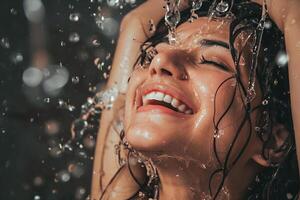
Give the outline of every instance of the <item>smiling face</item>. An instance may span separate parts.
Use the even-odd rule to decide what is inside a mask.
[[[200,18],[191,23],[187,22],[181,25],[177,30],[179,45],[171,46],[166,43],[160,43],[155,47],[157,52],[148,67],[135,69],[130,79],[125,108],[125,131],[128,142],[136,149],[154,158],[163,155],[191,160],[204,164],[211,164],[213,155],[213,139],[216,139],[217,152],[223,162],[229,147],[238,131],[240,135],[233,149],[233,158],[239,153],[246,140],[250,126],[246,122],[242,129],[238,130],[245,114],[245,109],[243,101],[245,97],[242,93],[235,77],[236,69],[229,50],[229,22],[210,21],[206,18]],[[244,162],[247,162],[253,153],[258,151],[259,147],[257,137],[251,139],[244,157]],[[247,62],[242,59],[239,77],[243,85],[247,87],[248,77]],[[238,49],[243,45],[244,39],[239,39],[234,45]],[[257,99],[251,103],[256,104],[259,99],[259,93]],[[256,118],[255,111],[251,117]],[[215,131],[217,126],[219,131]],[[222,116],[222,119],[217,123]]]

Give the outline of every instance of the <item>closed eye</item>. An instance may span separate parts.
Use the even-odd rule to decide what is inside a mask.
[[[206,59],[203,55],[201,57],[200,64],[208,64],[213,65],[223,70],[228,71],[229,71],[228,65],[227,67],[225,64],[211,60]]]

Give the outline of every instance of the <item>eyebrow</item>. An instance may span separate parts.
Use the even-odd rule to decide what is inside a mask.
[[[217,46],[215,45],[223,47],[224,48],[229,49],[229,44],[225,42],[218,40],[212,40],[206,39],[202,39],[199,43],[204,46],[206,47]]]

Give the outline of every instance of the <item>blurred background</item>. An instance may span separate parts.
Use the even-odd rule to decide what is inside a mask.
[[[97,125],[85,133],[77,140],[71,140],[71,126],[73,121],[80,116],[82,104],[86,102],[88,97],[94,96],[96,92],[100,90],[109,76],[109,71],[117,38],[120,21],[127,12],[137,6],[142,1],[134,0],[1,0],[0,5],[0,161],[0,200],[23,200],[86,199],[90,191],[94,147],[97,134]]]

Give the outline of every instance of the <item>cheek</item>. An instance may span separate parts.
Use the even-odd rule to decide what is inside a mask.
[[[132,118],[132,114],[134,113],[134,106],[135,98],[137,90],[137,87],[142,84],[145,79],[146,75],[142,69],[138,69],[134,71],[133,71],[131,75],[130,80],[128,84],[128,89],[126,94],[125,105],[125,120],[124,118],[125,129],[128,127]]]
[[[195,122],[190,147],[191,153],[203,160],[210,160],[211,156],[213,156],[213,140],[216,139],[217,143],[217,151],[221,153],[226,152],[228,147],[233,140],[234,134],[237,130],[241,120],[242,115],[245,114],[242,101],[241,96],[236,87],[236,80],[230,75],[223,74],[218,72],[219,73],[212,73],[202,77],[198,77],[195,79],[199,80],[194,83],[195,93],[199,102],[201,104],[197,119]],[[215,126],[219,128],[219,132],[215,132]]]

